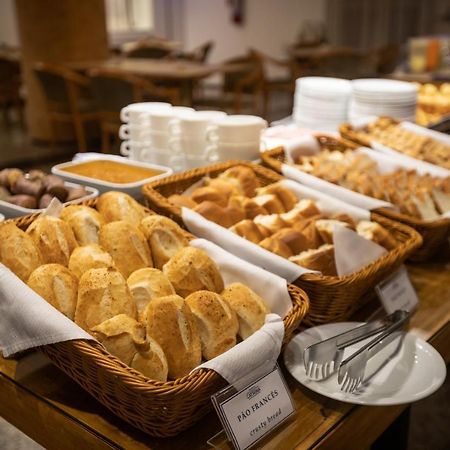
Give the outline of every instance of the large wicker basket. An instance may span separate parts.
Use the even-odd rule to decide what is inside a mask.
[[[79,384],[94,397],[114,413],[137,428],[153,436],[162,437],[172,436],[190,427],[212,408],[210,396],[226,385],[225,379],[212,370],[201,369],[189,375],[174,381],[164,382],[153,381],[126,365],[106,351],[102,345],[91,341],[76,340],[42,346],[41,350],[47,355],[54,364]],[[306,314],[309,306],[308,296],[296,286],[287,285],[293,307],[284,319],[285,333],[283,344],[288,342]],[[16,218],[13,223],[25,230],[39,215]],[[83,203],[95,207],[96,199]],[[189,239],[194,239],[192,235],[186,232]],[[148,210],[149,215],[154,213]]]
[[[306,274],[299,278],[294,283],[306,291],[310,299],[310,308],[304,322],[313,325],[343,320],[347,319],[367,298],[366,294],[373,289],[375,285],[394,272],[413,251],[420,246],[421,240],[420,235],[411,228],[388,219],[378,214],[373,214],[372,219],[387,228],[395,237],[399,243],[397,247],[371,264],[355,273],[342,277],[313,274]],[[244,161],[230,161],[214,165],[195,169],[168,177],[148,184],[142,188],[149,207],[162,214],[167,215],[184,227],[180,208],[168,202],[167,197],[173,194],[180,194],[193,184],[205,176],[215,177],[230,167],[237,165],[245,165],[253,169],[262,186],[265,186],[283,179],[280,175],[266,168]]]
[[[421,235],[423,242],[421,247],[409,257],[410,260],[418,262],[425,261],[431,258],[442,246],[450,235],[450,219],[441,219],[433,221],[426,221],[386,208],[378,208],[375,212],[395,221],[401,222],[415,229]],[[261,157],[263,164],[275,171],[281,173],[282,164],[286,161],[284,150],[281,146],[272,150],[263,153]],[[341,139],[337,139],[326,136],[320,136],[319,141],[321,148],[326,149],[342,151],[349,148],[355,149],[360,145]]]

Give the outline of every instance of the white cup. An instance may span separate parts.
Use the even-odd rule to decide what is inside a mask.
[[[214,162],[225,161],[234,159],[243,160],[249,160],[251,161],[260,158],[261,147],[265,147],[265,144],[259,140],[258,141],[254,141],[242,143],[226,142],[217,141],[210,143],[206,150],[205,158],[210,162]]]
[[[194,137],[178,134],[178,135],[170,137],[169,142],[169,147],[170,151],[183,154],[187,156],[200,156],[204,155],[208,144],[205,137],[201,137],[199,138],[195,136]]]
[[[169,147],[169,142],[170,136],[168,132],[164,132],[156,131],[152,129],[149,133],[148,135],[148,139],[150,142],[152,147],[162,149],[166,151]]]
[[[162,109],[150,111],[148,115],[149,124],[151,129],[160,132],[169,132],[169,126],[174,120],[183,115],[193,114],[196,111],[192,108],[186,107],[173,107],[169,109]]]
[[[140,141],[149,140],[150,131],[148,127],[137,125],[126,124],[122,124],[119,129],[119,135],[120,139],[125,140]]]
[[[130,140],[126,140],[121,143],[120,148],[120,154],[129,158],[133,160],[141,161],[145,159],[146,152],[149,150],[149,142],[138,142]]]
[[[139,123],[141,119],[142,114],[157,110],[165,109],[169,109],[173,106],[171,104],[163,102],[142,102],[128,105],[121,109],[120,116],[121,121],[128,123],[132,122],[135,123]]]
[[[208,127],[207,134],[208,141],[219,141],[229,143],[238,143],[259,142],[262,130],[267,129],[267,122],[263,119],[261,117],[248,115],[229,115],[229,116],[218,118]]]
[[[177,118],[169,122],[169,132],[172,134],[180,133],[187,136],[200,138],[204,136],[206,139],[206,132],[208,127],[212,121],[226,116],[226,113],[219,111],[196,111],[188,114],[179,114]]]

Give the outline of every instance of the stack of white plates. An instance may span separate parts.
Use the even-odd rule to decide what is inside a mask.
[[[304,77],[296,80],[296,87],[294,99],[293,118],[297,126],[322,131],[337,131],[340,124],[347,121],[347,116],[348,104],[351,94],[351,82],[343,79],[323,77]]]
[[[355,120],[369,116],[390,116],[400,120],[404,120],[415,121],[415,115],[417,95],[417,89],[415,85],[411,83],[384,79],[360,79],[352,81],[353,89],[352,96],[349,107],[349,120]]]

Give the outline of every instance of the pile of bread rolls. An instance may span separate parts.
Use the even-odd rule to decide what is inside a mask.
[[[429,83],[422,84],[416,83],[418,90],[418,94],[416,114],[416,121],[419,125],[426,126],[438,122],[450,114],[450,83],[444,83],[439,86]]]
[[[173,221],[163,216],[147,214],[145,209],[125,193],[109,192],[99,197],[95,209],[84,205],[72,205],[65,208],[59,218],[41,215],[24,231],[11,222],[0,225],[0,260],[44,299],[104,344],[107,350],[128,365],[153,380],[164,381],[185,376],[203,360],[209,360],[233,347],[238,338],[245,339],[261,327],[269,310],[266,302],[244,284],[234,283],[225,288],[223,280],[216,263],[203,251],[190,246],[185,232]]]
[[[397,244],[395,238],[383,227],[377,223],[369,221],[361,221],[357,223],[349,216],[345,214],[326,215],[318,207],[315,202],[309,199],[298,199],[294,193],[279,182],[262,187],[252,169],[246,166],[234,166],[221,174],[216,178],[205,178],[204,186],[195,188],[189,194],[169,196],[168,200],[177,205],[191,208],[208,219],[227,228],[254,243],[303,267],[319,271],[326,275],[336,276],[337,272],[335,263],[333,237],[334,225],[340,225],[355,230],[363,237],[372,240],[388,249],[394,248]]]
[[[365,154],[356,153],[350,149],[342,152],[325,150],[321,151],[318,155],[301,157],[297,162],[296,167],[305,172],[355,191],[381,200],[385,200],[397,206],[402,213],[424,220],[436,220],[442,214],[450,210],[450,178],[440,178],[429,175],[420,175],[414,170],[399,169],[386,173],[381,173],[376,162]]]

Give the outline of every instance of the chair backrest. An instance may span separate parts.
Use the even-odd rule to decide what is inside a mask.
[[[20,63],[16,61],[5,58],[0,57],[0,91],[4,91],[14,89],[18,89],[20,85],[21,76],[21,72]]]
[[[214,41],[208,41],[196,49],[194,50],[195,60],[199,62],[206,62],[207,59],[214,45]]]
[[[223,88],[224,92],[231,92],[235,91],[237,86],[245,80],[252,78],[253,82],[243,87],[242,92],[254,92],[257,88],[259,82],[262,82],[264,76],[263,63],[261,59],[254,53],[250,51],[247,55],[231,58],[223,63],[224,68],[223,73]],[[227,70],[227,66],[229,66],[231,70]]]
[[[378,58],[377,70],[379,74],[387,74],[393,72],[396,68],[400,58],[400,44],[389,44],[376,50]]]
[[[126,55],[129,58],[140,58],[159,59],[164,58],[168,56],[172,53],[172,50],[164,47],[146,44],[142,44],[127,52]]]

